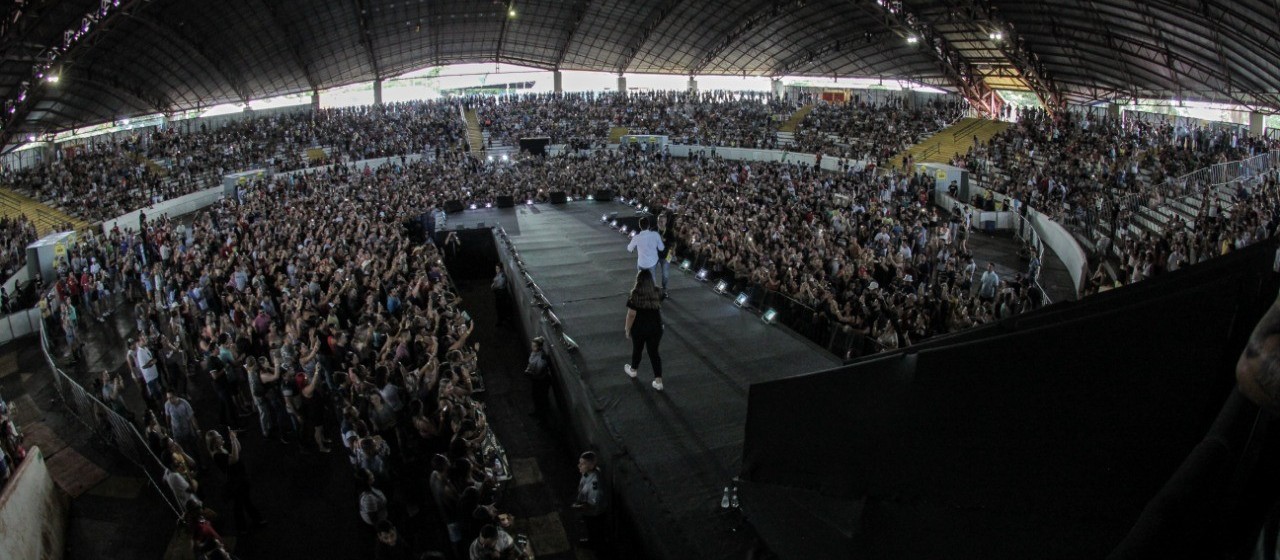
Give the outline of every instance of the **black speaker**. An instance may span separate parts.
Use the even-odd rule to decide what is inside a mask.
[[[546,156],[545,151],[551,140],[549,137],[543,137],[541,138],[521,138],[519,142],[520,150],[537,156]]]
[[[444,206],[446,213],[456,213],[464,211],[464,206],[462,202],[458,200],[450,200],[446,202]]]
[[[610,201],[614,198],[614,194],[612,190],[608,189],[603,189],[597,191],[594,196],[596,201]]]
[[[550,200],[552,204],[565,204],[567,201],[567,197],[565,192],[561,191],[552,191],[550,194]]]
[[[509,196],[497,196],[497,208],[510,208],[514,207],[514,201],[513,197]]]

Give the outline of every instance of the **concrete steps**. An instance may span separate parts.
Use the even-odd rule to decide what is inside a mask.
[[[467,128],[467,140],[470,147],[470,153],[478,157],[483,157],[485,152],[484,139],[476,111],[472,109],[465,110],[464,116]]]
[[[992,137],[1008,128],[1008,122],[974,118],[963,118],[890,159],[888,168],[897,168],[901,166],[906,157],[910,155],[916,163],[950,163],[954,157],[968,153],[973,144],[973,138],[977,136],[980,142],[986,142]]]
[[[804,119],[815,108],[814,104],[805,104],[798,109],[785,121],[779,127],[778,132],[794,134],[797,130],[800,124]]]
[[[37,201],[7,188],[0,188],[0,215],[8,217],[16,217],[24,215],[33,222],[41,236],[58,231],[62,231],[65,224],[70,223],[75,230],[87,229],[90,224],[82,220],[73,217],[57,209]]]

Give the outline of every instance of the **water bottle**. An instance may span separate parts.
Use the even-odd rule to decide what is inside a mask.
[[[728,509],[730,505],[730,489],[727,485],[723,491],[722,498],[720,504],[721,509]]]

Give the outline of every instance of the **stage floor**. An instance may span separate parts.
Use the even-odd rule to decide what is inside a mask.
[[[472,227],[481,222],[502,225],[526,264],[526,269],[551,302],[565,332],[581,347],[576,357],[587,395],[601,424],[622,455],[606,459],[617,493],[651,543],[655,537],[666,541],[664,557],[736,558],[747,545],[732,515],[719,508],[722,490],[741,469],[748,387],[754,383],[840,366],[836,357],[783,328],[764,324],[758,316],[735,306],[729,297],[721,296],[689,274],[671,270],[670,295],[662,310],[666,328],[661,344],[666,391],[659,393],[650,386],[652,371],[645,355],[637,379],[628,378],[622,370],[630,355],[630,342],[624,337],[625,301],[635,277],[635,255],[626,251],[628,239],[599,221],[606,211],[629,215],[632,209],[617,203],[579,201],[565,205],[539,205],[465,212],[465,219],[451,218],[452,227]]]

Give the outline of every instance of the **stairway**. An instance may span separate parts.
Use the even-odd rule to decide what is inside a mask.
[[[958,121],[893,157],[890,161],[888,168],[900,168],[906,156],[911,155],[916,163],[950,163],[955,156],[966,154],[973,145],[975,135],[980,142],[985,142],[997,134],[1007,129],[1010,124],[1006,122],[975,118],[965,118]]]
[[[467,141],[470,147],[470,153],[477,157],[483,157],[485,154],[484,138],[481,129],[476,111],[471,109],[467,109],[464,116],[467,127]]]
[[[6,188],[0,188],[0,216],[11,217],[16,217],[24,215],[35,224],[38,234],[42,236],[53,232],[62,231],[65,224],[69,222],[75,230],[81,230],[89,227],[88,223],[70,216],[63,212]]]
[[[814,104],[805,104],[798,109],[784,122],[779,126],[778,133],[789,133],[794,134],[797,130],[799,125],[804,119],[815,108]]]

